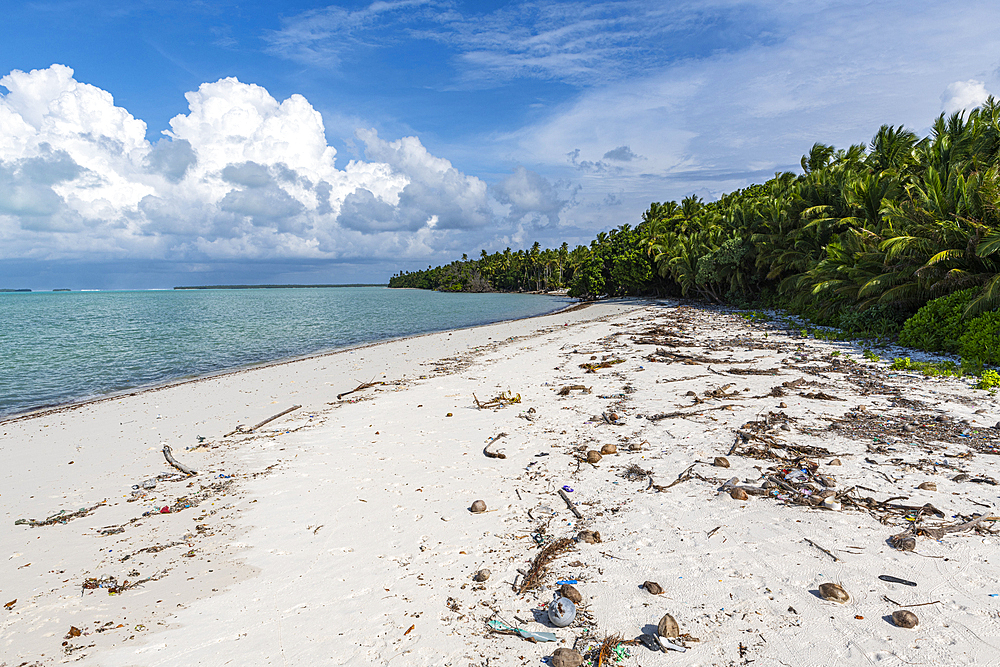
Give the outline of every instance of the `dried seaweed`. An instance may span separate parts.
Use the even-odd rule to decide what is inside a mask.
[[[101,506],[106,505],[107,501],[104,500],[90,507],[81,508],[73,512],[68,512],[64,509],[42,521],[38,521],[34,519],[19,519],[15,521],[15,525],[28,525],[32,527],[36,527],[67,523],[72,520],[86,516]]]
[[[562,387],[556,394],[560,396],[565,396],[569,395],[571,391],[578,390],[585,394],[591,393],[591,389],[583,385],[568,385]]]
[[[599,369],[608,368],[615,365],[623,363],[626,360],[616,358],[614,359],[610,359],[598,362],[589,362],[578,365],[579,367],[584,369],[588,373],[595,373]]]
[[[497,396],[484,402],[480,402],[474,393],[473,395],[476,406],[480,409],[486,409],[499,408],[513,404],[517,404],[521,402],[521,398],[520,394],[513,394],[509,391],[503,392]]]
[[[570,538],[561,538],[546,544],[536,556],[529,571],[524,574],[520,586],[516,588],[517,595],[522,595],[529,590],[540,585],[540,580],[544,575],[548,566],[551,562],[571,549],[575,542]]]

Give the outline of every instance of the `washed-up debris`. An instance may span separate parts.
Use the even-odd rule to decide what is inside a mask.
[[[825,548],[813,541],[808,538],[803,538],[805,542],[809,544],[819,550],[831,557],[835,562],[839,562],[841,559]]]
[[[560,538],[545,545],[533,560],[531,568],[523,576],[520,586],[515,585],[515,590],[518,595],[522,595],[529,590],[540,585],[540,580],[544,575],[549,564],[554,560],[573,548],[574,541],[569,538]]]
[[[569,385],[561,387],[557,393],[557,395],[562,396],[566,396],[570,395],[571,391],[580,391],[585,394],[591,393],[592,389],[587,387],[584,385],[576,384],[578,385]]]
[[[482,513],[486,511],[487,507],[485,501],[481,500],[475,500],[471,505],[469,509],[471,513]]]
[[[583,516],[574,503],[571,501],[566,492],[565,488],[558,490],[558,493],[567,505],[576,518],[581,519],[583,518]]]
[[[248,434],[253,432],[265,425],[293,411],[301,408],[301,405],[295,405],[266,419],[256,424],[248,429],[244,429],[242,425],[238,425],[234,430],[224,435],[223,437],[229,437],[235,434]]]
[[[623,363],[626,360],[614,358],[598,362],[589,362],[578,365],[579,367],[584,369],[588,373],[596,373],[597,370],[611,367],[615,365]]]
[[[521,403],[521,397],[519,393],[515,395],[508,391],[501,393],[495,397],[487,401],[480,402],[474,393],[473,395],[474,401],[478,409],[493,409],[505,407],[509,405]]]
[[[595,450],[589,450],[586,455],[586,462],[591,464],[595,464],[601,461],[602,457],[601,453]]]
[[[490,438],[483,450],[484,455],[490,458],[502,459],[506,459],[506,455],[502,452],[494,451],[489,448],[500,439],[506,436],[508,434],[502,432],[497,435]]]
[[[724,405],[695,410],[676,411],[668,413],[659,413],[647,416],[648,421],[659,421],[664,419],[682,417],[687,417],[697,415],[703,412],[718,410],[731,410],[737,407],[733,404],[728,404]]]
[[[16,598],[4,604],[4,607],[9,610],[12,609],[17,602]]]
[[[841,604],[847,603],[850,599],[849,594],[840,585],[833,583],[824,583],[819,586],[819,592],[821,597],[825,600],[837,602]]]
[[[664,592],[662,587],[658,583],[651,581],[646,581],[640,586],[648,592],[653,595],[659,595]]]
[[[573,623],[576,617],[576,606],[574,602],[556,593],[547,608],[547,615],[551,623],[557,627],[566,627]]]
[[[824,392],[808,392],[804,393],[800,393],[799,395],[805,398],[816,400],[839,401],[845,400],[838,397],[828,394]]]
[[[551,667],[580,667],[584,661],[584,656],[574,649],[566,648],[559,648],[554,651],[550,661]]]
[[[91,577],[84,580],[81,593],[86,590],[106,589],[109,595],[117,595],[148,582],[158,580],[167,574],[165,570],[148,577],[134,581],[126,580],[120,584],[116,577],[108,575],[97,578]]]
[[[473,577],[472,577],[475,582],[483,582],[487,581],[491,577],[491,573],[489,569],[481,569],[474,573]]]
[[[729,468],[730,464],[727,458],[722,456],[714,457],[713,464],[716,467],[725,468]]]
[[[893,612],[891,616],[894,624],[899,627],[910,629],[917,627],[919,623],[918,617],[914,613],[904,609],[900,609]]]
[[[583,542],[590,544],[601,543],[602,541],[600,533],[598,531],[586,530],[581,530],[577,536],[577,540]]]
[[[493,618],[486,622],[487,628],[492,632],[497,634],[512,635],[519,636],[528,641],[535,643],[556,641],[557,637],[554,633],[546,632],[532,632],[519,628],[500,618]]]
[[[617,446],[614,444],[606,444],[601,447],[600,454],[605,455],[612,455],[617,453]]]
[[[680,631],[678,623],[672,615],[667,612],[660,620],[658,623],[657,630],[659,636],[666,638],[674,638],[680,636]]]
[[[888,575],[880,575],[877,579],[888,582],[901,584],[913,587],[918,585],[914,582],[902,579],[894,576]]]
[[[638,481],[644,479],[651,474],[651,471],[646,470],[634,463],[632,463],[619,473],[619,476],[629,481]]]
[[[172,455],[172,448],[168,445],[164,444],[162,451],[167,463],[174,467],[186,475],[190,476],[197,475],[197,471],[185,465],[178,462]]]
[[[563,583],[558,590],[559,595],[570,600],[575,604],[579,604],[582,600],[582,596],[578,590],[571,584],[567,583]]]
[[[71,512],[64,510],[50,516],[41,522],[34,519],[19,519],[15,521],[15,525],[28,525],[32,527],[37,527],[58,524],[64,524],[78,518],[85,517],[98,508],[107,504],[107,500],[104,500],[92,506],[81,508],[75,511]]]
[[[372,382],[363,383],[359,383],[358,386],[351,390],[337,394],[337,399],[341,400],[344,396],[364,390],[375,386],[384,384],[385,383],[372,381]]]

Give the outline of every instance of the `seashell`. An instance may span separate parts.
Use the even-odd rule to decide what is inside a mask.
[[[737,487],[730,490],[730,496],[735,500],[740,500],[740,501],[748,499],[748,494],[742,489]]]
[[[781,402],[780,404],[779,402],[779,408],[787,408],[787,404],[785,402]]]
[[[615,444],[606,444],[601,447],[600,454],[605,455],[617,454],[617,448]]]
[[[558,590],[559,595],[569,600],[575,604],[579,604],[582,600],[582,596],[576,588],[570,584],[563,584]]]
[[[931,491],[937,491],[937,487],[935,482],[928,481],[920,484],[917,488],[919,489]]]
[[[677,637],[680,635],[679,626],[673,616],[667,613],[660,620],[657,627],[658,635],[662,637],[669,638]]]
[[[842,510],[842,504],[838,501],[834,495],[823,499],[822,504],[824,508],[836,511]]]
[[[487,508],[486,503],[482,500],[476,500],[471,504],[470,511],[473,513],[481,513],[485,512]]]
[[[726,457],[719,456],[714,458],[713,463],[714,467],[729,468],[730,464]]]
[[[828,464],[830,466],[841,466],[842,464],[841,460],[838,458],[836,458],[831,460]]]
[[[651,581],[645,581],[642,585],[649,593],[654,595],[658,595],[663,593],[663,589],[658,583]]]
[[[547,611],[548,617],[551,623],[557,627],[566,627],[572,623],[575,619],[576,613],[576,605],[570,600],[557,594],[549,605]]]
[[[586,461],[592,464],[598,463],[602,458],[601,453],[595,450],[591,450],[587,452]]]
[[[584,658],[578,651],[568,648],[559,648],[554,651],[550,661],[551,667],[579,667],[583,664]]]
[[[893,612],[891,616],[894,624],[899,627],[910,629],[915,628],[919,623],[918,617],[911,611],[901,609]]]
[[[842,604],[847,603],[850,599],[849,595],[840,585],[832,583],[824,583],[819,586],[819,592],[821,597],[825,600],[837,602]]]
[[[472,577],[474,581],[479,582],[483,582],[487,581],[491,577],[491,573],[489,569],[481,569],[476,572]]]
[[[584,530],[579,532],[577,537],[578,541],[585,542],[589,544],[599,543],[602,541],[599,531]]]

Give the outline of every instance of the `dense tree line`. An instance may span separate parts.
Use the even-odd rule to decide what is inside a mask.
[[[537,242],[530,250],[487,254],[432,269],[393,276],[390,286],[451,290],[543,290],[567,287],[571,295],[591,298],[628,294],[684,295],[719,302],[783,307],[821,323],[852,329],[899,331],[904,322],[930,301],[963,291],[961,318],[969,319],[1000,307],[1000,102],[991,97],[975,111],[938,116],[929,135],[923,138],[902,127],[882,125],[868,145],[853,145],[843,150],[817,142],[801,160],[803,174],[779,173],[767,182],[732,192],[709,204],[692,195],[679,202],[652,203],[635,229],[626,224],[598,237],[588,246],[542,250]]]

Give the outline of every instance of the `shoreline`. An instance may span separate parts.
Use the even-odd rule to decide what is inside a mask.
[[[976,512],[997,514],[997,489],[985,480],[1000,478],[999,401],[952,379],[925,378],[861,360],[857,345],[804,339],[726,311],[664,302],[594,303],[581,310],[436,333],[230,374],[0,426],[0,508],[7,522],[106,503],[64,524],[13,527],[0,534],[0,595],[14,602],[0,621],[0,645],[9,664],[74,661],[87,665],[290,664],[533,665],[559,647],[587,650],[606,635],[632,640],[670,612],[687,634],[685,664],[819,664],[809,654],[850,665],[889,660],[937,665],[982,664],[1000,643],[1000,622],[994,613],[1000,565],[989,561],[999,537],[969,529],[936,539],[917,535],[915,552],[897,551],[886,540],[909,525],[893,503],[941,510],[920,520],[925,528],[958,523]],[[738,500],[719,488],[733,476],[748,490],[790,466],[786,484],[799,484],[791,447],[806,451],[843,500],[836,511],[766,494]],[[551,628],[543,610],[559,580],[574,580],[583,597],[570,628]],[[572,539],[538,579],[542,586],[517,593],[542,544]],[[533,644],[487,629],[492,618],[556,636],[558,642]],[[162,443],[199,475],[143,488],[141,481],[178,472],[163,461]],[[622,645],[624,666],[678,661],[636,645]],[[904,630],[885,618],[901,605],[920,605],[918,629]],[[832,580],[852,595],[846,606],[821,600],[816,586]],[[83,585],[113,578],[142,584],[116,594]],[[475,406],[505,392],[521,401],[492,411]],[[303,406],[254,431],[234,431],[294,406]],[[336,400],[375,372],[378,384]],[[599,544],[575,539],[583,529],[600,532]],[[880,573],[917,583],[914,587],[877,580]],[[557,493],[563,488],[582,516],[576,518]],[[615,445],[593,465],[582,456]],[[659,596],[641,588],[645,580],[662,585]],[[485,500],[487,512],[468,512],[476,499]],[[481,568],[492,573],[484,583],[472,578]],[[717,456],[727,457],[728,469],[712,465]]]
[[[176,378],[148,385],[140,385],[103,395],[72,400],[68,402],[41,406],[29,410],[0,417],[0,424],[54,414],[95,403],[114,400],[123,396],[133,396],[147,392],[152,392],[232,374],[237,374],[262,368],[333,355],[378,345],[451,331],[465,330],[498,324],[554,315],[585,308],[591,303],[579,302],[551,312],[541,314],[477,324],[451,329],[441,329],[394,338],[388,338],[300,355],[259,362],[249,365],[225,369],[193,377]],[[542,296],[554,296],[550,294],[537,293]]]

